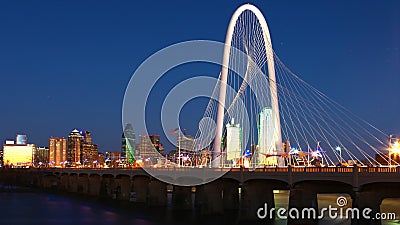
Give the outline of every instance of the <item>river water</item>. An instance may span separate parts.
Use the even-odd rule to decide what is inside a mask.
[[[144,206],[134,206],[126,202],[120,202],[109,200],[98,200],[91,198],[89,199],[82,196],[75,196],[55,194],[30,192],[19,193],[15,192],[2,192],[0,195],[0,224],[9,225],[70,225],[74,224],[97,225],[158,225],[170,224],[173,225],[188,224],[228,224],[232,225],[237,224],[237,213],[223,217],[207,218],[195,216],[195,212],[189,211],[173,211],[170,207],[158,208],[148,208]],[[400,199],[390,199],[384,201],[381,207],[382,212],[395,212],[400,216]],[[320,195],[318,199],[319,208],[327,206],[335,202],[338,195]],[[276,207],[287,207],[288,201],[288,197],[287,193],[280,193],[275,195]],[[318,224],[342,224],[340,225],[350,224],[350,220],[321,220]],[[389,225],[400,224],[398,220],[393,221],[383,221],[383,225]],[[286,224],[286,220],[277,220],[272,224],[279,225]],[[169,201],[171,200],[171,196],[169,196]]]

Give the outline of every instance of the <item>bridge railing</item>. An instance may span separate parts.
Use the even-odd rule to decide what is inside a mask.
[[[398,173],[400,172],[400,168],[398,167],[359,167],[358,170],[359,173]]]
[[[251,169],[247,169],[248,171],[261,172],[269,172],[267,173],[276,172],[288,172],[288,168],[286,167],[264,167],[262,168]]]
[[[355,170],[354,169],[353,167],[290,167],[292,168],[284,167],[263,167],[265,168],[248,169],[244,169],[244,171],[253,172],[265,172],[269,173],[274,172],[281,172],[285,173],[291,171],[289,172],[296,173],[351,173]],[[235,172],[241,170],[238,168],[234,168],[230,171]]]
[[[291,170],[292,172],[297,173],[349,173],[353,172],[353,168],[351,167],[292,167]]]
[[[296,173],[355,173],[353,172],[362,173],[400,173],[400,167],[289,167],[265,167],[261,168],[250,169],[246,168],[216,168],[211,170],[220,171],[228,171],[236,173],[242,171],[246,172],[267,173],[289,173],[287,172]],[[110,172],[114,173],[123,172],[129,172],[133,173],[136,171],[144,171],[143,168],[82,168],[48,168],[39,170],[44,171],[55,173],[83,173],[88,172],[95,173],[100,172],[105,173]],[[157,168],[157,170],[170,171],[179,171],[184,172],[187,170],[207,170],[212,168],[188,168],[183,167],[179,168]]]

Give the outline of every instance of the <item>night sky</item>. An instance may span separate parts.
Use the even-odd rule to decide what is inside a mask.
[[[0,1],[0,74],[1,78],[0,99],[1,104],[0,131],[0,141],[14,138],[16,133],[28,134],[28,142],[47,147],[49,136],[64,137],[75,128],[92,131],[94,141],[102,152],[120,150],[122,126],[121,121],[121,110],[124,92],[132,74],[142,61],[157,51],[169,45],[183,41],[199,39],[223,41],[230,18],[237,7],[249,1],[88,1]],[[400,1],[252,1],[263,13],[268,23],[275,52],[292,71],[339,103],[386,133],[400,134],[400,105],[399,101],[400,71]],[[204,112],[206,99],[191,102],[183,109],[181,127],[187,127],[187,134],[196,134],[198,121]],[[158,98],[162,98],[187,73],[179,78],[172,76],[165,78],[159,86]],[[195,67],[174,71],[178,73],[191,70],[192,74],[207,74],[218,76],[218,68],[211,66],[209,71],[199,71]],[[159,133],[157,123],[154,119],[153,133]],[[173,147],[170,143],[164,143],[167,151]],[[168,142],[162,137],[161,141]]]

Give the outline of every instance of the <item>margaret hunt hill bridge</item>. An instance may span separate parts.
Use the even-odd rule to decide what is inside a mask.
[[[194,155],[205,150],[210,151],[211,160],[207,160],[203,163],[187,167],[179,163],[156,167],[96,169],[80,168],[26,169],[2,170],[0,174],[3,182],[40,187],[136,202],[144,203],[150,206],[162,206],[167,204],[167,191],[173,191],[173,203],[175,207],[191,209],[192,193],[195,187],[194,207],[198,208],[203,215],[220,214],[230,210],[239,210],[242,220],[260,221],[256,215],[257,209],[268,203],[271,207],[275,205],[274,198],[274,190],[290,190],[289,207],[304,208],[318,208],[317,193],[340,193],[348,195],[353,206],[363,208],[368,207],[379,213],[382,200],[386,198],[400,198],[400,170],[394,156],[399,150],[397,141],[349,111],[309,84],[288,69],[279,59],[273,50],[269,30],[265,19],[260,10],[249,4],[245,4],[234,12],[228,27],[220,75],[204,114],[205,122],[200,124],[192,149]],[[353,224],[380,224],[380,220],[353,220]],[[316,220],[289,220],[289,224],[315,224]],[[173,189],[167,188],[172,183]]]

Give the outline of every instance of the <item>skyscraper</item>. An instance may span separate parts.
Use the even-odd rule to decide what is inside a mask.
[[[272,108],[266,107],[259,113],[258,128],[258,151],[255,155],[258,157],[257,162],[258,164],[269,165],[277,165],[278,161],[277,156],[268,156],[271,155],[277,155],[274,141],[274,126],[273,121]]]
[[[60,166],[65,163],[65,162],[67,159],[67,140],[64,138],[51,137],[50,139],[49,137],[49,153],[48,162],[49,162],[51,166]]]
[[[70,165],[77,165],[81,164],[82,148],[82,141],[83,137],[80,132],[76,129],[74,129],[68,136],[68,145],[67,156],[67,160]]]
[[[79,165],[88,166],[92,166],[94,162],[98,159],[98,146],[92,143],[92,135],[90,131],[79,131],[75,129],[69,134],[67,143],[68,147],[67,154],[67,160],[69,164],[75,166]]]
[[[181,151],[182,151],[189,152],[187,151],[193,152],[194,150],[194,137],[189,135],[178,135],[177,138],[176,146],[179,148],[180,146]]]
[[[135,133],[131,124],[127,123],[129,124],[126,124],[124,131],[122,135],[121,155],[121,158],[126,161],[126,162],[131,164],[134,163],[135,157],[138,153],[136,147],[136,140]]]
[[[160,135],[141,135],[140,138],[140,143],[139,147],[140,151],[140,156],[145,157],[143,158],[152,157],[158,157],[160,152]]]
[[[236,165],[238,159],[240,159],[241,155],[241,150],[242,146],[241,139],[241,129],[240,124],[236,124],[234,123],[234,119],[232,118],[231,122],[226,125],[226,157],[227,163],[231,164],[232,165]]]
[[[92,144],[92,135],[90,131],[84,131],[83,134],[84,142],[87,143]]]
[[[90,131],[84,131],[81,145],[81,163],[86,166],[91,166],[94,162],[94,161],[98,159],[98,146],[92,143],[92,135]]]
[[[34,166],[47,166],[49,161],[49,148],[43,147],[37,147],[34,152],[33,162]]]

